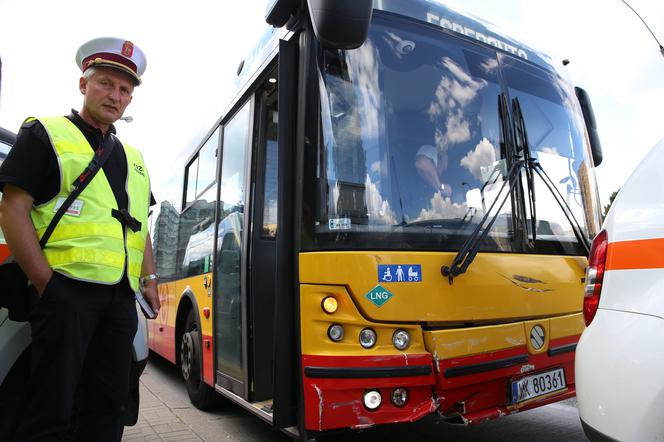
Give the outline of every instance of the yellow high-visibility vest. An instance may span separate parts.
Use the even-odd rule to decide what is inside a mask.
[[[111,285],[120,282],[126,267],[131,289],[139,291],[139,280],[148,230],[148,212],[150,200],[150,181],[142,156],[138,150],[122,143],[127,161],[127,173],[126,188],[128,199],[128,211],[141,225],[140,231],[134,232],[112,216],[112,209],[118,210],[117,202],[104,171],[100,170],[61,219],[54,230],[43,251],[48,263],[53,270],[78,280]],[[94,152],[84,135],[70,120],[64,117],[38,118],[47,131],[58,160],[60,173],[60,190],[53,199],[32,209],[31,218],[40,239],[56,211],[72,190],[72,184],[94,157]]]

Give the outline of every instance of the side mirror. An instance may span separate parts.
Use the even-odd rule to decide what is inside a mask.
[[[306,0],[307,7],[312,22],[315,35],[322,45],[331,49],[354,49],[362,45],[366,39],[373,9],[373,0]],[[268,0],[265,17],[267,23],[278,28],[287,24],[291,16],[301,11],[305,0]]]
[[[594,166],[599,166],[603,159],[602,149],[598,134],[596,121],[589,96],[585,90],[579,87],[575,87],[575,92],[580,104],[588,134],[593,158]]]
[[[266,10],[265,19],[267,23],[275,27],[279,28],[285,25],[288,21],[291,15],[295,10],[299,4],[299,0],[268,0]]]
[[[373,7],[373,0],[307,0],[308,7],[315,34],[317,38],[323,46],[333,49],[354,49],[362,45],[366,39],[372,15]]]

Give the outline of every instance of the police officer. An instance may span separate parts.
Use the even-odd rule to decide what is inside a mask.
[[[22,125],[15,144],[0,169],[0,189],[4,194],[0,210],[0,224],[15,258],[34,286],[30,317],[32,337],[32,367],[26,402],[15,440],[119,440],[121,436],[121,406],[127,397],[133,340],[137,325],[134,296],[142,279],[144,295],[156,312],[160,306],[156,289],[157,279],[147,221],[149,206],[153,203],[148,174],[140,152],[117,139],[113,125],[123,114],[146,67],[146,58],[139,48],[126,40],[114,38],[97,38],[82,45],[75,56],[82,73],[78,86],[83,96],[82,109],[67,116],[29,119]],[[70,191],[71,185],[100,148],[112,148],[110,156],[101,169],[61,219],[44,249],[40,249],[39,238]]]

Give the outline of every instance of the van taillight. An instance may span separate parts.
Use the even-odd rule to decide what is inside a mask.
[[[608,246],[608,239],[606,231],[604,229],[594,238],[590,254],[588,268],[586,274],[586,281],[583,310],[585,323],[588,325],[592,322],[598,308],[604,273]]]

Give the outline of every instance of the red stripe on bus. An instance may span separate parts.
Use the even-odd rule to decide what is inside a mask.
[[[202,338],[203,350],[202,348],[203,364],[203,378],[204,382],[210,386],[214,387],[214,362],[213,339],[211,335],[203,335]]]
[[[606,270],[624,270],[664,268],[664,238],[656,238],[654,239],[648,239],[628,241],[622,241],[609,243],[608,247],[606,265]]]

